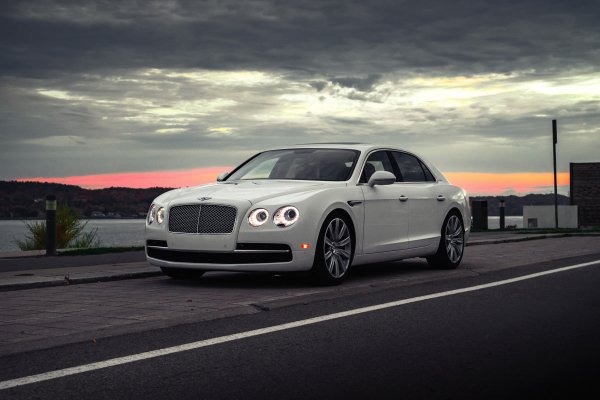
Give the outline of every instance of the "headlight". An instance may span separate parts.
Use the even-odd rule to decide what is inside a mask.
[[[165,208],[164,207],[160,207],[156,213],[156,219],[159,224],[162,224],[164,221],[165,212]]]
[[[265,209],[260,208],[252,211],[249,216],[248,219],[250,225],[256,227],[263,225],[268,219],[269,215],[268,211]]]
[[[275,213],[273,219],[274,224],[278,226],[286,227],[292,225],[298,220],[299,216],[299,212],[297,208],[293,206],[286,206],[278,209]]]
[[[147,220],[148,224],[152,224],[153,223],[155,219],[156,209],[156,205],[154,204],[152,204],[148,212]]]

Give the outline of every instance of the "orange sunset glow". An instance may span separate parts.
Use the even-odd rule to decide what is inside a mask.
[[[156,171],[146,172],[133,172],[106,174],[88,175],[64,177],[49,177],[21,178],[16,181],[30,181],[56,183],[74,185],[89,189],[98,189],[112,187],[147,188],[154,187],[163,187],[172,188],[197,185],[214,182],[219,174],[226,171],[230,171],[232,167],[209,167],[205,168],[198,168],[187,170]]]
[[[453,183],[464,188],[471,194],[480,194],[497,195],[502,194],[509,190],[518,193],[534,193],[542,191],[546,188],[553,186],[554,182],[553,173],[483,173],[461,172],[445,173],[448,180]],[[568,172],[557,173],[557,186],[568,186],[570,183],[570,177]]]
[[[49,177],[21,178],[17,181],[31,181],[57,183],[75,185],[90,189],[97,189],[111,187],[150,188],[151,187],[176,187],[193,186],[213,182],[220,173],[232,170],[232,167],[211,167],[181,170],[146,172],[133,172],[63,177]],[[528,193],[543,192],[547,188],[553,186],[553,173],[484,173],[462,172],[451,172],[445,174],[449,181],[464,188],[471,194],[499,195],[509,191],[523,194]],[[569,186],[569,172],[560,172],[557,177],[559,186]]]

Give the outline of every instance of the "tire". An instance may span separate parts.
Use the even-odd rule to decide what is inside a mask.
[[[177,279],[198,279],[203,275],[205,271],[190,269],[179,268],[167,267],[161,267],[162,272],[166,275],[172,278]]]
[[[440,241],[437,252],[434,256],[426,257],[430,266],[437,269],[454,269],[458,267],[464,254],[464,224],[460,213],[456,211],[452,211],[446,217],[442,226]]]
[[[340,214],[333,214],[326,219],[321,228],[317,244],[313,266],[311,271],[313,276],[317,283],[324,285],[337,285],[343,282],[351,265],[354,253],[354,233],[348,220],[348,218]]]

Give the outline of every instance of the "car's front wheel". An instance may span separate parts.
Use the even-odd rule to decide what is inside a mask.
[[[190,269],[181,268],[165,267],[161,267],[162,272],[166,275],[172,278],[179,279],[194,279],[199,278],[203,275],[205,271]]]
[[[434,268],[445,269],[453,269],[457,268],[461,261],[463,256],[465,243],[464,242],[464,226],[463,221],[460,215],[456,210],[447,215],[442,228],[440,241],[437,253],[433,256],[427,258],[428,263]]]
[[[354,249],[353,248],[353,231],[346,217],[338,214],[334,214],[326,219],[321,229],[318,240],[312,272],[317,281],[321,284],[330,285],[340,284],[346,276],[352,261]]]

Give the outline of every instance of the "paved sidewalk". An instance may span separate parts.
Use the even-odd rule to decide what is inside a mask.
[[[507,231],[489,231],[485,232],[477,232],[471,233],[467,246],[471,246],[485,244],[494,244],[507,243],[554,238],[573,237],[581,237],[596,236],[600,237],[600,233],[592,232],[588,233],[584,232],[570,233],[519,233]]]
[[[146,261],[143,249],[136,251],[118,252],[93,255],[76,255],[47,257],[42,254],[30,255],[30,252],[13,253],[0,253],[0,272],[15,271],[20,271],[28,269],[38,269],[69,268],[87,266],[117,264],[140,262]]]
[[[151,266],[146,262],[142,262],[99,265],[66,267],[60,268],[26,269],[19,271],[14,271],[0,272],[0,290],[10,290],[54,286],[63,286],[76,284],[149,277],[163,275],[159,268]]]

